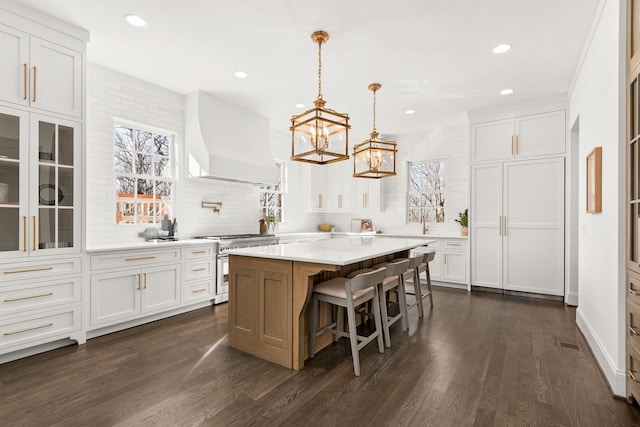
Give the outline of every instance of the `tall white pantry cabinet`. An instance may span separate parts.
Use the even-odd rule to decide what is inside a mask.
[[[471,173],[471,208],[470,212],[471,242],[471,286],[477,288],[489,288],[563,297],[564,291],[565,251],[564,247],[565,191],[566,111],[559,108],[551,111],[530,110],[519,116],[515,115],[484,122],[472,122]]]
[[[0,157],[0,308],[0,362],[2,355],[63,339],[71,338],[81,343],[86,339],[82,325],[82,182],[84,107],[83,100],[87,32],[41,14],[33,14],[25,7],[9,0],[0,4]]]

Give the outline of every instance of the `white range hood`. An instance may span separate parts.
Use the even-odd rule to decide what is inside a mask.
[[[249,183],[257,185],[275,184],[278,180],[278,169],[271,153],[269,137],[269,119],[261,115],[223,100],[203,91],[197,91],[185,97],[185,141],[187,161],[187,173],[189,177],[197,177],[227,181]]]

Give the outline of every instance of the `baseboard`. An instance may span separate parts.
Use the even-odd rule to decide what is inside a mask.
[[[576,309],[576,323],[586,340],[604,375],[607,380],[614,395],[624,398],[626,398],[626,373],[624,369],[618,369],[593,329],[591,325],[580,308]]]
[[[19,350],[13,352],[0,355],[0,364],[1,364],[32,356],[38,354],[68,346],[78,344],[77,340],[67,339],[58,340]]]
[[[566,305],[578,307],[578,294],[575,292],[570,292],[566,294],[565,303]]]
[[[451,288],[464,290],[468,290],[468,286],[467,284],[463,284],[446,282],[442,282],[433,280],[431,285],[435,286]],[[421,284],[426,284],[426,281],[421,281]]]

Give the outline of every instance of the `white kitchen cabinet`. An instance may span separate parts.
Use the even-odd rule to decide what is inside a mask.
[[[468,269],[467,243],[466,239],[440,238],[428,237],[435,240],[432,243],[415,249],[413,253],[435,252],[435,257],[429,264],[430,276],[432,281],[459,284],[468,285]],[[422,273],[421,277],[421,281],[426,281],[426,273]]]
[[[91,275],[91,290],[90,317],[92,326],[112,324],[139,317],[143,315],[175,307],[181,304],[181,264],[176,264],[167,265],[147,266],[141,268],[117,270]]]
[[[0,65],[0,99],[5,101],[60,114],[81,118],[82,112],[82,53],[4,25],[0,24],[0,50],[3,54],[4,59]]]
[[[472,169],[471,211],[472,259],[472,285],[476,286],[560,296],[564,293],[564,158],[545,159],[474,165]]]
[[[214,245],[206,245],[183,248],[184,261],[183,278],[184,282],[183,291],[183,303],[211,300],[215,298],[215,285],[216,269]]]
[[[80,252],[81,222],[81,203],[80,192],[81,184],[80,123],[0,106],[0,225],[3,237],[0,243],[0,259],[29,257],[36,256]]]
[[[565,110],[561,110],[480,123],[472,125],[472,151],[471,156],[472,162],[504,160],[513,159],[523,159],[543,156],[558,155],[564,154],[566,150],[566,135]]]
[[[315,212],[324,212],[327,208],[327,189],[328,185],[327,178],[327,165],[309,165],[310,182],[309,203],[309,210]]]
[[[348,161],[342,161],[327,165],[328,182],[327,195],[327,211],[332,212],[347,212],[351,210],[352,200],[351,201],[352,181],[352,163]]]
[[[352,186],[353,196],[352,203],[355,211],[374,212],[378,212],[382,210],[381,189],[381,179],[352,178]]]

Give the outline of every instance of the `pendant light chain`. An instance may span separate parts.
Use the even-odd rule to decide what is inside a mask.
[[[373,90],[373,131],[377,133],[376,128],[376,90]]]
[[[321,54],[321,50],[322,42],[320,39],[318,42],[318,98],[322,100],[321,81],[322,60]]]

